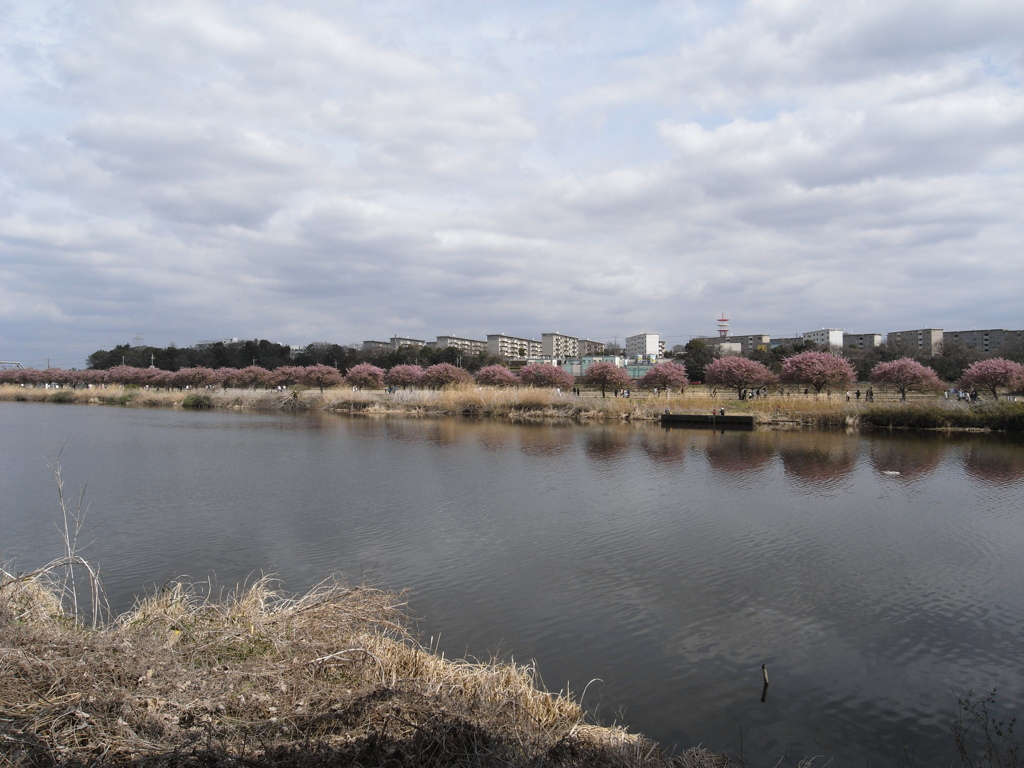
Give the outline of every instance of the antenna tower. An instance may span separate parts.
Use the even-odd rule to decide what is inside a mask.
[[[729,319],[725,317],[724,313],[717,319],[719,338],[726,339],[729,334]]]

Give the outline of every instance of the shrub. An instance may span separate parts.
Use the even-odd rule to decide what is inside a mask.
[[[77,399],[74,392],[71,390],[59,390],[50,396],[50,401],[54,403],[60,403],[64,404],[75,403]]]
[[[210,395],[204,394],[193,393],[186,396],[181,403],[182,408],[189,409],[206,409],[212,407],[212,399]]]

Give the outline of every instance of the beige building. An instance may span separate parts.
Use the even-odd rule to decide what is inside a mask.
[[[390,338],[390,345],[392,350],[397,350],[402,347],[406,346],[415,347],[420,347],[425,346],[426,342],[423,340],[395,336]]]
[[[579,356],[582,357],[603,355],[605,351],[605,343],[586,339],[578,339],[579,349]]]
[[[897,347],[918,352],[926,352],[932,355],[941,354],[941,348],[943,341],[943,330],[926,328],[913,330],[891,332],[887,334],[886,344],[890,347]]]
[[[543,356],[542,345],[540,341],[500,334],[488,334],[487,339],[487,353],[508,358],[537,358]]]
[[[843,338],[843,349],[861,350],[873,348],[881,346],[881,334],[856,334],[844,333]]]
[[[541,342],[542,346],[542,354],[549,357],[560,358],[576,357],[580,355],[579,346],[579,339],[559,333],[543,333]]]
[[[466,354],[475,355],[488,350],[488,345],[487,341],[450,336],[438,336],[435,345],[437,349],[442,349],[453,347]]]
[[[989,329],[985,330],[977,330],[942,332],[943,344],[958,344],[983,352],[996,352],[1010,344],[1024,344],[1024,330]]]

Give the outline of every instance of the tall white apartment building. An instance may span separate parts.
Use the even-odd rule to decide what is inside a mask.
[[[627,358],[646,357],[652,356],[657,357],[663,356],[664,346],[659,339],[659,334],[653,333],[642,333],[625,338],[625,353]]]
[[[518,359],[539,357],[543,356],[542,345],[540,341],[510,336],[503,334],[488,334],[487,339],[487,350],[489,354]]]
[[[544,356],[560,358],[573,357],[579,356],[579,340],[578,338],[556,333],[542,333],[542,353]]]
[[[812,341],[819,347],[827,350],[834,349],[842,349],[844,332],[842,329],[823,329],[815,331],[805,332],[802,335],[805,342]]]

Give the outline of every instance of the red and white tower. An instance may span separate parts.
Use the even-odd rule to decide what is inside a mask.
[[[724,339],[728,338],[729,332],[729,319],[725,317],[724,312],[717,321],[719,338]]]

